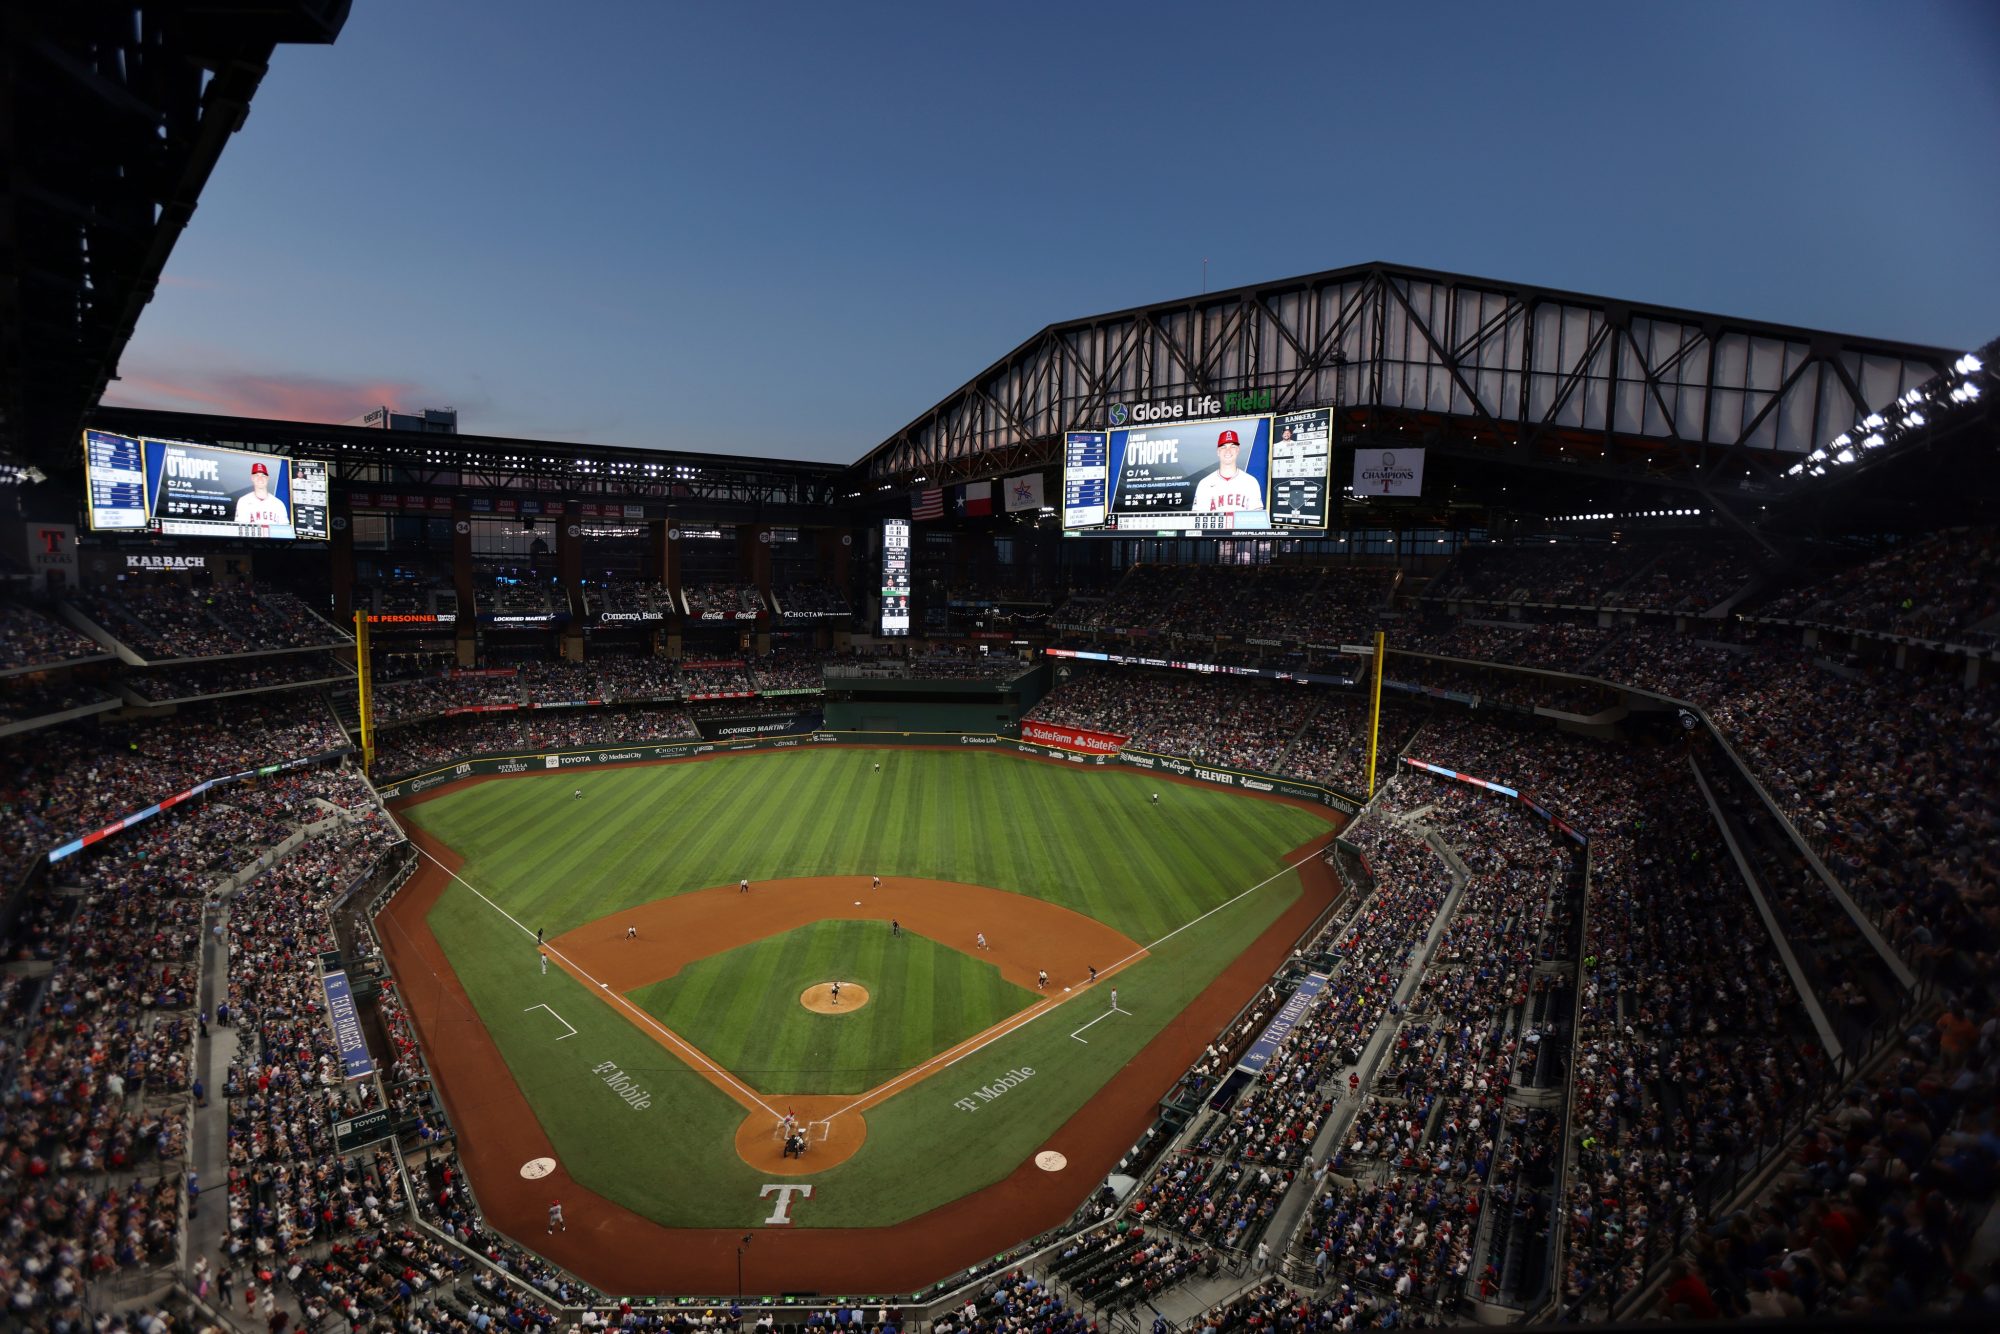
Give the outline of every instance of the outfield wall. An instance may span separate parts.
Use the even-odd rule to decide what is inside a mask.
[[[1084,765],[1118,764],[1259,794],[1274,794],[1313,802],[1353,815],[1362,804],[1352,796],[1313,782],[1265,772],[1197,764],[1184,758],[1128,749],[1115,754],[1083,754],[994,732],[902,732],[823,729],[795,734],[712,741],[689,739],[516,754],[468,756],[377,787],[383,801],[412,796],[464,779],[499,774],[539,773],[622,764],[679,760],[730,753],[839,744],[875,747],[905,745],[1001,749]]]

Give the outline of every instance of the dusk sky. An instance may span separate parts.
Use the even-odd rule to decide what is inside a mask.
[[[456,406],[466,432],[850,461],[1048,323],[1198,292],[1236,286],[1376,259],[1849,333],[1964,348],[2000,335],[2000,5],[1977,3],[1406,4],[1392,7],[1126,4],[736,5],[359,0],[335,46],[282,48],[169,263],[106,402],[336,422],[374,406]]]

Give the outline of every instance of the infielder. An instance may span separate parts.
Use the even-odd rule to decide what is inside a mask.
[[[977,948],[981,950],[985,950],[989,949],[987,940],[983,933],[976,933]]]
[[[1193,505],[1194,511],[1215,513],[1258,512],[1265,509],[1261,482],[1254,475],[1238,469],[1237,463],[1241,448],[1238,432],[1224,429],[1217,438],[1218,469],[1203,478],[1196,489]]]
[[[739,893],[749,893],[749,883],[746,877],[739,881]]]
[[[264,527],[288,525],[289,519],[285,506],[269,493],[270,475],[268,466],[262,461],[251,464],[252,491],[237,499],[234,521],[238,524]]]
[[[878,875],[872,877],[872,889],[879,890],[882,884],[881,877]]]

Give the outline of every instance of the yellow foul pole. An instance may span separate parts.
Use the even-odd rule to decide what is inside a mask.
[[[371,660],[366,611],[358,609],[354,612],[358,700],[364,771],[372,771],[375,750],[372,720],[371,693]]]
[[[1371,696],[1369,714],[1369,729],[1367,759],[1367,796],[1372,799],[1376,788],[1376,770],[1381,698],[1385,654],[1385,633],[1378,630],[1375,635]]]

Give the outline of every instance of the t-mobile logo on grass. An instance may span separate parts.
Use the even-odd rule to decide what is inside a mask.
[[[604,1081],[619,1097],[636,1110],[646,1110],[652,1105],[650,1092],[641,1087],[613,1062],[605,1062],[593,1067],[593,1072],[599,1075]]]
[[[976,1112],[984,1102],[989,1102],[1022,1083],[1036,1073],[1033,1067],[1018,1067],[1011,1070],[992,1083],[975,1090],[974,1095],[956,1100],[953,1106],[969,1112]]]

